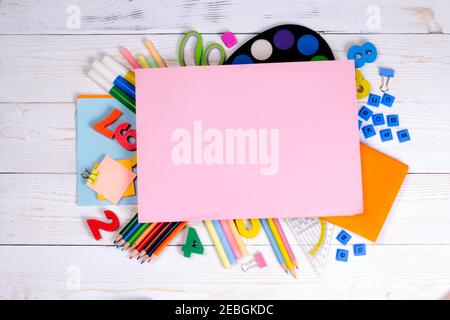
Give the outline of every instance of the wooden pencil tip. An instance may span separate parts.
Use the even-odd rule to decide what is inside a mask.
[[[290,270],[291,275],[296,279],[297,277],[296,278],[296,274],[293,268],[292,270]]]

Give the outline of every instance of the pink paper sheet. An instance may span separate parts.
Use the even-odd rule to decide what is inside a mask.
[[[148,69],[136,70],[139,193],[138,198],[139,220],[143,222],[270,217],[333,216],[359,214],[363,211],[359,135],[357,126],[354,65],[352,61],[327,61],[244,65]]]

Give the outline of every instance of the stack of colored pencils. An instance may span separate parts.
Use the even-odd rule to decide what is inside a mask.
[[[184,228],[187,222],[172,222],[150,223],[138,223],[138,214],[136,213],[132,219],[128,223],[119,233],[114,242],[117,248],[121,248],[128,251],[130,259],[137,257],[137,259],[141,261],[141,263],[148,262],[157,257],[177,234]]]
[[[270,242],[278,261],[283,269],[291,274],[296,279],[296,274],[295,269],[298,269],[298,264],[295,256],[290,246],[283,230],[281,224],[278,219],[268,218],[270,219],[261,219],[261,222]]]

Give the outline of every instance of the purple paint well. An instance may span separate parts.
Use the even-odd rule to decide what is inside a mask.
[[[283,29],[276,32],[273,40],[276,47],[281,50],[286,50],[290,49],[293,45],[295,41],[294,35],[291,31],[284,29]]]

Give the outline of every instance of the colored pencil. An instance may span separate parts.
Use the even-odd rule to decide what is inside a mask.
[[[170,229],[169,227],[155,244],[149,251],[147,254],[149,257],[149,262],[152,258],[153,254],[158,247],[164,242],[164,240],[168,238],[171,233],[175,230],[180,223],[181,222],[176,222],[171,224]]]
[[[138,62],[142,68],[151,68],[151,66],[148,62],[145,56],[141,54],[142,55],[138,55],[137,60],[138,58]]]
[[[142,241],[154,228],[158,223],[151,223],[142,233],[136,240],[132,245],[130,248],[130,250],[132,250],[136,248]]]
[[[115,243],[122,239],[123,234],[124,234],[133,226],[136,221],[137,223],[138,218],[138,214],[136,213],[133,217],[125,226],[119,233],[119,234],[114,241],[114,243]]]
[[[213,224],[217,234],[221,242],[229,261],[231,265],[237,264],[236,263],[236,257],[235,257],[230,245],[227,240],[225,236],[224,232],[219,221],[217,220],[213,220],[212,222]]]
[[[126,249],[133,244],[140,235],[147,229],[150,224],[148,223],[143,223],[130,238],[124,245],[124,249]]]
[[[267,219],[260,219],[262,225],[268,237],[270,243],[274,251],[278,261],[283,269],[287,272],[287,267],[280,250],[277,244],[268,224]]]
[[[275,225],[287,250],[290,258],[295,267],[298,269],[298,264],[294,253],[288,241],[281,224],[278,218],[274,218]]]
[[[180,222],[176,227],[164,240],[160,245],[156,248],[151,257],[152,259],[160,254],[164,249],[177,234],[186,226],[187,222]]]
[[[232,233],[235,239],[241,253],[242,257],[248,256],[248,252],[246,247],[242,240],[242,238],[239,233],[235,224],[234,220],[230,219],[232,220],[227,220],[227,222]]]
[[[270,229],[271,230],[276,242],[277,243],[281,253],[286,263],[286,266],[289,272],[296,278],[295,270],[295,266],[294,266],[284,245],[280,235],[278,231],[272,218],[268,218],[270,219],[267,219]]]
[[[210,236],[220,260],[221,260],[222,264],[224,268],[228,268],[231,267],[230,262],[229,262],[223,247],[218,236],[212,223],[210,220],[207,220],[203,221],[208,232]]]
[[[143,259],[143,261],[149,259],[149,257],[148,253],[153,247],[164,235],[168,230],[172,227],[173,223],[166,223],[153,238],[142,251],[138,257]]]
[[[138,222],[132,226],[130,229],[123,237],[121,241],[123,243],[119,244],[122,245],[126,243],[132,236],[142,224]]]
[[[135,257],[138,254],[142,252],[143,253],[144,253],[144,249],[153,238],[158,234],[160,230],[164,227],[165,223],[158,223],[154,225],[156,225],[145,237],[132,251],[130,255],[130,259]]]
[[[242,258],[242,254],[241,253],[238,245],[230,229],[228,222],[225,220],[221,220],[220,223],[221,225],[227,241],[229,243],[235,257],[238,260]]]
[[[157,63],[158,67],[167,67],[167,65],[161,57],[151,41],[147,39],[144,42],[145,45],[150,54],[155,61]]]
[[[134,69],[138,69],[141,68],[137,61],[136,60],[128,49],[124,47],[120,48],[120,50],[122,55]]]

